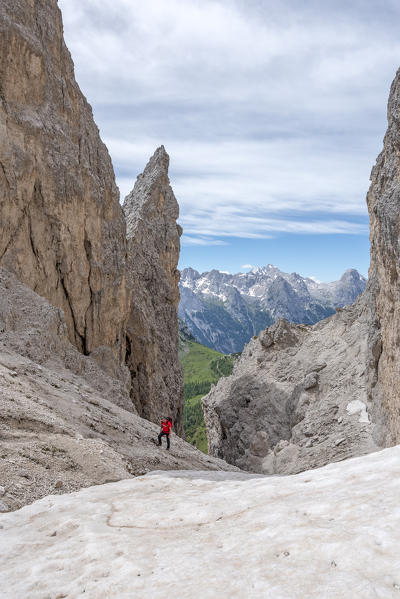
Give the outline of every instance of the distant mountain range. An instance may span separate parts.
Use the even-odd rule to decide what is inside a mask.
[[[201,274],[192,268],[185,268],[181,274],[180,289],[181,297],[178,314],[198,342],[223,353],[240,352],[252,336],[282,317],[291,322],[313,324],[333,314],[336,308],[353,303],[359,294],[363,292],[366,286],[366,280],[356,269],[347,269],[338,282],[322,283],[310,278],[305,278],[296,273],[286,274],[273,265],[253,269],[247,273],[229,274],[215,270]]]

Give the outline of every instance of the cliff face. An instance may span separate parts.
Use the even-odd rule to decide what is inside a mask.
[[[183,409],[182,376],[178,358],[178,326],[177,311],[179,300],[179,273],[177,266],[179,257],[181,228],[175,223],[179,213],[178,205],[169,182],[168,174],[169,158],[162,145],[153,155],[142,174],[138,176],[133,190],[125,199],[123,207],[127,224],[128,254],[128,283],[131,290],[131,301],[127,332],[127,365],[132,375],[131,396],[139,415],[156,422],[160,417],[169,415],[173,418],[175,431],[181,434],[182,430],[181,422]]]
[[[125,216],[119,202],[119,195],[109,154],[101,139],[91,111],[75,80],[72,60],[63,40],[62,19],[56,0],[4,0],[0,8],[0,266],[15,274],[17,278],[64,312],[68,338],[81,353],[96,358],[108,375],[122,378],[124,388],[130,385],[130,393],[123,406],[153,420],[169,413],[174,419],[175,431],[181,432],[182,395],[181,375],[178,357],[177,307],[179,300],[177,263],[179,255],[178,207],[168,180],[168,157],[163,147],[157,151],[125,203],[128,226],[127,240]],[[125,363],[131,372],[131,383],[127,384]]]
[[[375,316],[370,329],[371,343],[371,366],[369,395],[380,396],[386,418],[388,434],[387,443],[400,443],[400,279],[400,247],[399,243],[400,231],[400,71],[398,71],[391,87],[388,105],[388,127],[384,140],[384,146],[371,173],[371,184],[367,198],[370,220],[371,260],[369,275],[369,285]]]
[[[255,338],[246,346],[230,377],[222,378],[203,400],[210,454],[221,457],[242,468],[256,472],[290,474],[372,451],[379,447],[382,433],[379,418],[379,408],[372,402],[367,401],[367,380],[365,376],[369,359],[368,338],[370,315],[368,299],[364,295],[353,305],[340,310],[336,315],[313,326],[289,324],[282,319]]]
[[[64,311],[70,341],[83,353],[88,354],[101,345],[109,346],[120,362],[125,350],[124,326],[127,315],[125,272],[126,247],[125,224],[110,158],[106,148],[101,141],[91,111],[75,80],[72,60],[63,40],[61,15],[56,0],[2,0],[0,11],[0,265],[13,272],[24,283]]]
[[[168,180],[168,156],[163,148],[158,149],[125,202],[128,232],[108,152],[101,141],[90,108],[75,82],[72,61],[63,40],[61,16],[55,0],[3,0],[0,4],[0,432],[2,452],[0,463],[0,512],[15,509],[49,493],[61,493],[138,474],[154,469],[232,469],[223,462],[208,457],[173,435],[172,454],[155,446],[159,426],[140,418],[138,414],[157,421],[165,413],[174,417],[174,433],[181,433],[182,391],[177,328],[179,238],[181,231],[176,222],[178,207]]]

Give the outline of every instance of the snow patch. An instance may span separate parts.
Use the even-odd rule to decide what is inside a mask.
[[[210,480],[195,472],[188,478],[175,478],[163,473],[93,487],[66,495],[47,497],[18,511],[0,516],[0,584],[2,599],[60,597],[162,599],[169,595],[181,599],[209,599],[232,597],[259,599],[329,598],[352,599],[396,598],[400,587],[399,549],[400,541],[400,446],[289,477],[266,477],[247,480]]]
[[[192,289],[192,282],[187,279],[181,279],[180,283],[182,287],[186,287],[190,289]]]
[[[347,404],[346,409],[349,415],[354,415],[359,414],[359,423],[370,423],[369,416],[367,412],[366,404],[359,400],[353,400]]]
[[[317,284],[322,284],[322,281],[321,281],[314,276],[312,275],[308,277],[310,279],[316,283]]]

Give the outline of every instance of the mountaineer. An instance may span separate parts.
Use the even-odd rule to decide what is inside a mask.
[[[161,427],[160,432],[158,436],[158,445],[161,446],[162,444],[162,436],[166,436],[167,442],[167,450],[171,449],[170,448],[170,435],[172,427],[172,419],[169,417],[165,418],[161,421]]]

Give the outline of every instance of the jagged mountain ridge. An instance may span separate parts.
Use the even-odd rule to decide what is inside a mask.
[[[336,308],[353,303],[366,286],[366,280],[356,269],[347,269],[338,282],[322,283],[295,273],[287,274],[270,264],[264,267],[256,268],[247,273],[229,274],[215,270],[201,274],[192,268],[182,270],[180,283],[181,299],[179,306],[179,316],[199,342],[224,353],[240,352],[250,338],[280,318],[296,323],[313,324],[333,314]]]
[[[367,402],[367,380],[365,374],[368,370],[370,362],[368,335],[371,312],[367,294],[363,293],[355,304],[341,309],[331,317],[312,326],[293,324],[281,319],[247,344],[235,366],[232,376],[220,380],[203,400],[203,405],[210,453],[240,467],[254,472],[288,474],[321,466],[327,463],[374,451],[384,443],[379,402]]]

